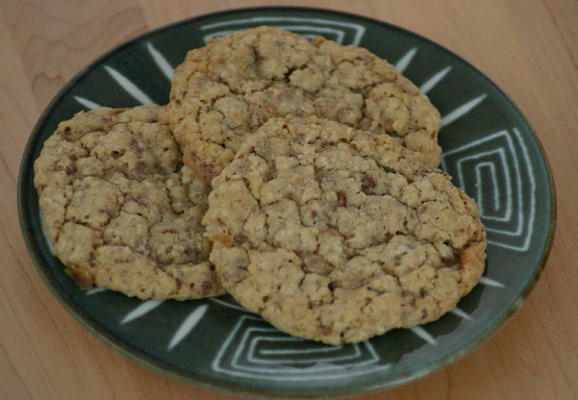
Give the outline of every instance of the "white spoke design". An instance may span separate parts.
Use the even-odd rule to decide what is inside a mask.
[[[446,126],[465,115],[483,101],[487,96],[487,94],[483,94],[463,104],[452,111],[446,115],[442,117],[441,122],[442,127]]]
[[[420,326],[415,326],[409,329],[419,337],[425,341],[433,345],[437,345],[438,344],[434,337],[430,334],[423,328]]]
[[[435,74],[420,86],[419,89],[423,94],[426,94],[432,89],[451,71],[452,67],[448,66]]]
[[[107,288],[101,287],[96,287],[88,291],[84,294],[88,296],[104,292],[108,290]]]
[[[419,48],[415,47],[411,49],[403,56],[402,56],[394,66],[399,73],[403,73],[405,70],[409,65],[417,52],[418,49]]]
[[[485,277],[481,277],[479,280],[479,283],[484,285],[492,287],[504,288],[507,287],[503,284],[490,278]]]
[[[125,316],[121,322],[121,324],[125,324],[146,314],[156,308],[164,302],[164,300],[147,300],[141,304],[132,311]]]
[[[249,313],[251,313],[250,311],[240,306],[229,303],[225,301],[221,300],[217,298],[208,298],[208,300],[210,300],[225,307],[226,307]]]
[[[173,77],[174,69],[170,63],[166,59],[149,41],[147,44],[147,49],[151,55],[156,64],[163,73],[168,79],[172,81]]]
[[[102,106],[97,103],[82,97],[78,96],[74,96],[75,100],[82,105],[86,107],[90,110],[96,109],[101,107]]]
[[[154,102],[139,88],[132,82],[118,71],[110,66],[104,66],[106,70],[110,75],[125,91],[142,104],[150,104]]]
[[[172,350],[176,346],[189,334],[202,318],[206,312],[208,307],[206,304],[203,304],[190,313],[188,317],[184,320],[173,336],[168,346],[167,350]]]
[[[450,310],[452,313],[466,320],[473,320],[473,318],[465,312],[457,307],[453,308],[455,309]]]

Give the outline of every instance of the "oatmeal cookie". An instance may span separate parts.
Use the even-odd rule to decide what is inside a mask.
[[[210,188],[187,167],[180,168],[182,155],[168,126],[164,107],[147,105],[130,109],[115,109],[105,108],[76,114],[71,120],[60,123],[52,136],[47,139],[34,167],[35,176],[34,183],[37,190],[45,228],[57,256],[66,266],[66,272],[86,290],[96,285],[141,298],[173,298],[182,300],[223,294],[223,290],[208,259],[210,244],[203,236],[204,230],[200,222],[206,208],[206,197]]]
[[[353,46],[343,46],[320,37],[310,41],[296,34],[271,27],[261,27],[234,33],[211,40],[206,47],[191,50],[184,61],[175,71],[168,108],[170,125],[178,141],[183,147],[184,163],[205,176],[208,181],[219,173],[231,160],[246,136],[253,132],[270,118],[292,115],[298,117],[315,116],[340,122],[356,128],[391,135],[407,148],[424,153],[428,164],[435,167],[439,164],[441,149],[436,140],[441,123],[439,113],[426,97],[391,65],[365,49]]]
[[[208,209],[203,219],[209,239],[214,242],[210,257],[225,288],[246,308],[261,315],[281,330],[293,335],[332,344],[362,341],[397,327],[409,327],[435,320],[451,309],[473,288],[483,272],[486,246],[485,232],[473,200],[452,184],[449,176],[442,171],[427,166],[419,155],[402,147],[391,137],[358,130],[336,122],[309,117],[272,119],[246,140],[233,160],[213,182]]]

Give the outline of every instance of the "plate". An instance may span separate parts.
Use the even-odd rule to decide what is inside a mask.
[[[22,160],[19,183],[19,208],[22,231],[30,254],[40,275],[67,310],[100,339],[139,364],[170,377],[212,390],[239,395],[308,397],[353,395],[393,387],[419,378],[444,367],[471,352],[506,323],[525,300],[543,270],[551,245],[555,221],[555,195],[551,173],[540,143],[526,119],[502,91],[475,68],[451,52],[422,37],[379,21],[325,10],[274,7],[236,10],[201,16],[149,32],[103,55],[68,82],[44,111],[33,130]],[[209,38],[262,24],[273,25],[310,37],[321,35],[340,43],[363,46],[392,63],[426,93],[443,116],[439,140],[444,150],[440,166],[454,177],[454,183],[475,199],[487,230],[488,254],[486,270],[478,285],[456,308],[437,321],[411,329],[398,329],[360,344],[331,346],[289,337],[242,308],[229,297],[184,302],[151,300],[141,301],[99,288],[87,292],[77,289],[54,254],[42,228],[37,195],[33,186],[33,164],[46,138],[54,131],[59,121],[69,119],[78,111],[104,106],[129,107],[151,102],[167,104],[173,70],[191,48],[203,46]]]

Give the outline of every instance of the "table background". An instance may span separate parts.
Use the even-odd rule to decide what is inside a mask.
[[[574,0],[411,1],[407,0],[251,1],[196,0],[61,1],[0,1],[0,188],[0,398],[5,399],[228,399],[232,397],[212,393],[167,379],[136,365],[103,344],[66,313],[41,280],[27,254],[18,223],[16,193],[19,163],[29,134],[40,113],[59,89],[80,69],[102,53],[142,32],[179,20],[204,13],[238,7],[268,5],[301,5],[334,9],[368,16],[400,26],[427,37],[457,53],[485,73],[513,99],[534,126],[549,158],[557,184],[558,222],[552,251],[544,273],[524,306],[511,322],[489,341],[464,359],[419,381],[384,392],[362,396],[362,400],[379,399],[573,399],[578,392],[578,146],[578,3]]]

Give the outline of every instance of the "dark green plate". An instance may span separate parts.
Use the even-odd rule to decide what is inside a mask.
[[[260,8],[238,10],[202,16],[145,34],[104,55],[79,73],[63,88],[43,113],[31,135],[22,161],[19,188],[19,201],[22,230],[31,256],[39,272],[58,299],[88,329],[104,341],[138,363],[170,377],[213,390],[241,395],[284,396],[315,396],[348,395],[388,388],[420,378],[468,354],[506,323],[526,298],[544,267],[551,244],[555,220],[555,198],[552,177],[542,149],[528,122],[500,89],[469,64],[449,51],[417,35],[379,21],[328,11],[297,8]],[[33,164],[45,140],[61,122],[81,110],[98,106],[129,107],[148,102],[167,104],[173,67],[182,61],[188,49],[203,46],[207,38],[263,24],[274,25],[311,37],[318,34],[341,43],[363,46],[388,60],[427,93],[443,117],[440,141],[443,148],[442,167],[452,175],[455,183],[476,199],[488,236],[487,268],[480,283],[454,310],[435,322],[412,329],[396,330],[361,344],[332,347],[290,337],[278,331],[258,317],[243,310],[228,297],[198,301],[141,301],[106,290],[81,291],[65,274],[63,266],[53,254],[42,228],[37,196],[33,186]]]

